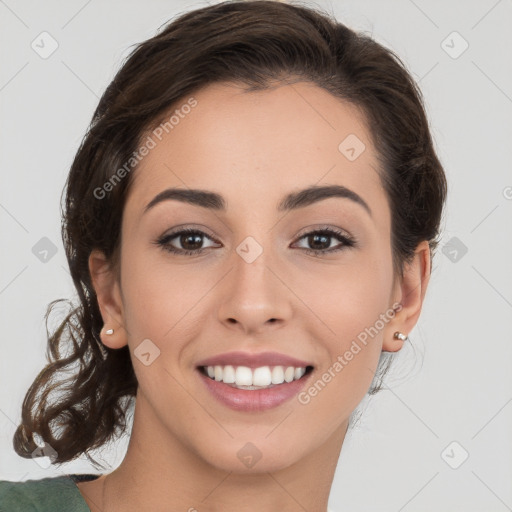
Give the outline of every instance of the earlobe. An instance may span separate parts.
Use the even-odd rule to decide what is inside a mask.
[[[397,301],[401,305],[391,322],[387,325],[384,331],[383,347],[383,351],[395,352],[401,349],[409,334],[416,324],[422,309],[423,302],[430,277],[431,268],[430,259],[430,249],[428,241],[422,241],[417,247],[411,261],[405,264],[404,269],[403,276],[397,290]]]
[[[101,251],[96,249],[91,252],[88,263],[91,278],[104,324],[101,330],[100,335],[102,343],[107,346],[114,349],[120,348],[127,344],[126,332],[124,328],[123,309],[119,283],[115,272],[110,263]]]

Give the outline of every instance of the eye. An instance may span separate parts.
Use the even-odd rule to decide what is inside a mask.
[[[163,249],[172,253],[184,255],[196,255],[202,253],[206,248],[201,246],[205,238],[212,240],[207,234],[197,229],[188,228],[165,235],[156,241],[156,244],[162,247]],[[177,247],[171,243],[174,239],[178,241],[173,243],[182,247]]]
[[[165,235],[158,239],[155,243],[163,249],[169,252],[180,255],[197,255],[202,253],[205,249],[215,246],[203,247],[204,240],[206,239],[219,243],[207,234],[200,230],[192,228],[186,228]],[[298,239],[304,241],[313,248],[303,247],[305,253],[318,256],[323,254],[337,252],[356,245],[356,241],[345,233],[331,228],[323,228],[318,230],[307,232]],[[331,246],[333,239],[338,240],[339,243],[333,247]]]
[[[300,240],[305,239],[306,244],[313,246],[313,248],[304,248],[304,250],[307,254],[318,255],[340,251],[346,248],[355,246],[355,240],[347,235],[343,232],[330,228],[321,228],[323,229],[308,232],[300,237]],[[337,246],[331,247],[332,239],[336,239],[340,242]]]

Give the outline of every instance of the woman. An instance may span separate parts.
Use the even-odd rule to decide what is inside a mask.
[[[393,354],[400,350],[418,320],[429,279],[447,187],[443,170],[435,153],[419,90],[399,59],[390,51],[315,9],[264,0],[222,3],[185,13],[135,50],[104,93],[71,168],[66,186],[63,238],[80,303],[49,338],[53,359],[28,390],[14,441],[15,452],[24,457],[47,455],[58,465],[101,446],[125,428],[128,406],[136,404],[128,452],[117,470],[100,475],[70,475],[36,481],[0,483],[0,501],[13,509],[36,500],[43,511],[70,508],[100,512],[143,510],[252,510],[325,512],[338,457],[355,408],[367,393],[376,393]],[[53,378],[73,363],[81,365],[67,381],[56,383]],[[67,341],[73,352],[64,356],[58,347]],[[50,391],[60,391],[59,398],[48,399]]]

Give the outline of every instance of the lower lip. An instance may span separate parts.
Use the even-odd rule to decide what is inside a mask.
[[[220,381],[214,380],[197,370],[201,378],[204,382],[207,388],[220,402],[234,410],[248,412],[252,411],[261,412],[278,406],[286,402],[299,393],[309,379],[311,371],[298,380],[273,386],[274,387],[255,390],[247,390],[235,388]]]

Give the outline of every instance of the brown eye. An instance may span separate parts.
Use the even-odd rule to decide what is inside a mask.
[[[310,232],[303,235],[300,240],[306,239],[306,247],[302,247],[307,254],[320,255],[340,251],[346,248],[353,247],[356,241],[342,232],[329,228],[326,228]],[[333,247],[331,245],[334,239],[338,240],[339,243]]]
[[[195,250],[199,249],[202,244],[202,235],[198,234],[183,234],[176,237],[179,241],[181,246],[186,250]]]
[[[160,238],[156,243],[165,250],[173,253],[186,255],[201,254],[207,247],[202,247],[205,239],[212,240],[207,234],[199,230],[193,229],[184,229],[182,230],[168,234]]]
[[[330,246],[330,242],[333,237],[328,235],[322,234],[315,234],[309,235],[307,237],[308,244],[315,250],[319,250],[328,249]]]

